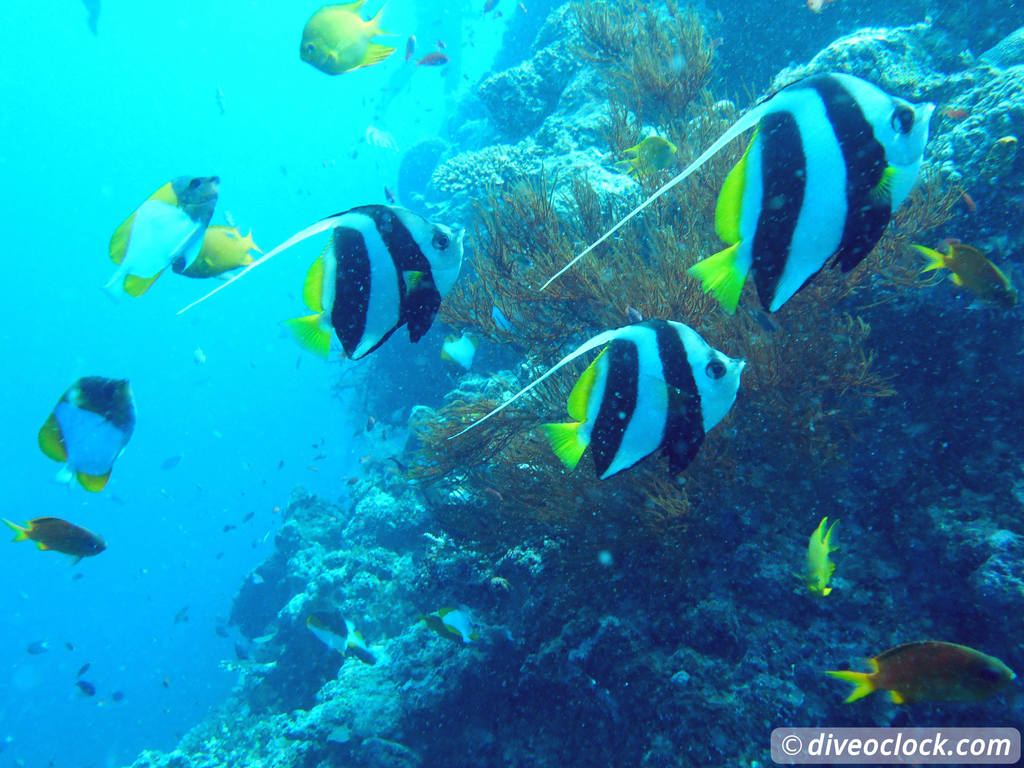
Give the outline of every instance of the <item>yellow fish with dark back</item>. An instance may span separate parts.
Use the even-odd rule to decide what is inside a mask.
[[[635,174],[637,178],[642,178],[665,169],[672,163],[677,152],[676,146],[668,140],[656,135],[650,135],[633,147],[623,150],[626,159],[616,162],[616,168],[630,175]]]
[[[353,3],[323,6],[308,20],[303,31],[300,52],[301,59],[327,74],[336,75],[385,60],[396,49],[370,41],[375,35],[388,34],[381,29],[379,21],[383,9],[371,20],[365,22],[358,13],[366,0],[359,0]]]
[[[952,282],[957,286],[964,287],[977,295],[984,302],[1006,308],[1014,307],[1017,302],[1017,292],[1013,287],[1008,277],[997,267],[977,248],[958,242],[947,242],[944,252],[918,245],[912,245],[915,249],[929,260],[929,264],[923,269],[921,273],[944,268],[950,270]]]

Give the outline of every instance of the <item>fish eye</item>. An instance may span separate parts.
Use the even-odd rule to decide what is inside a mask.
[[[713,359],[706,366],[705,372],[708,377],[714,380],[721,379],[726,373],[726,367],[723,362],[717,359]]]
[[[307,43],[305,46],[305,52],[308,54],[313,54],[315,50],[315,47],[313,43]]]
[[[896,107],[892,115],[891,122],[892,127],[897,133],[904,134],[908,134],[913,127],[915,119],[914,110],[909,105],[901,104]]]
[[[433,247],[438,250],[445,250],[450,243],[450,238],[445,234],[441,232],[436,232],[433,237],[432,242]]]
[[[200,179],[194,178],[188,184],[188,190],[196,190],[200,185]]]

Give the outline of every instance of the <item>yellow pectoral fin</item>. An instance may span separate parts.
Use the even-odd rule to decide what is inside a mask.
[[[876,690],[874,684],[873,675],[870,673],[859,672],[847,670],[841,671],[827,671],[826,674],[833,677],[850,683],[855,686],[853,690],[845,700],[846,704],[864,697],[872,693]]]
[[[961,287],[965,284],[961,276],[953,272],[950,276],[952,282],[959,287]]]
[[[307,274],[303,287],[303,301],[309,310],[319,313],[323,313],[322,299],[324,272],[323,256],[321,255],[312,264]]]
[[[567,411],[570,417],[579,422],[585,421],[587,416],[587,408],[594,383],[597,377],[599,363],[606,353],[604,349],[579,378],[570,394],[567,405]]]
[[[397,50],[395,48],[382,45],[375,43],[370,43],[367,48],[366,54],[357,67],[361,67],[368,66],[381,61],[385,59]]]
[[[134,297],[138,297],[147,292],[152,285],[161,275],[163,270],[150,278],[145,278],[134,275],[127,275],[124,280],[123,286],[125,293]]]
[[[321,326],[321,317],[320,314],[287,320],[285,324],[294,335],[300,346],[326,359],[329,355],[330,343],[330,332]]]
[[[893,703],[898,704],[905,704],[906,700],[903,695],[898,692],[894,690],[889,692],[890,698]]]
[[[79,483],[85,490],[92,492],[98,492],[103,490],[109,480],[111,473],[109,469],[104,475],[91,475],[79,472],[76,476]]]
[[[554,453],[569,471],[574,470],[588,445],[580,438],[579,431],[581,424],[577,423],[551,423],[541,425],[541,429],[548,439]]]
[[[878,205],[891,205],[892,199],[892,186],[898,172],[894,167],[888,166],[883,172],[878,183],[875,188],[871,191],[869,196],[872,202]]]
[[[40,429],[38,435],[38,443],[41,450],[47,457],[62,463],[67,461],[67,452],[56,417],[52,412]]]
[[[111,238],[109,245],[109,255],[112,261],[116,264],[121,264],[126,253],[135,216],[134,212],[117,228]]]
[[[746,272],[737,266],[737,256],[740,243],[735,244],[697,263],[687,270],[690,275],[701,281],[704,291],[711,292],[729,314],[735,313],[746,276]]]
[[[50,547],[44,543],[42,542],[37,542],[36,545],[39,550],[45,551],[50,549]]]

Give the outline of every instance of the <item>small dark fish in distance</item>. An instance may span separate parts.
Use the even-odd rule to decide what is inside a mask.
[[[385,197],[389,204],[396,204],[396,199],[394,194],[386,185],[384,188],[384,193]]]
[[[246,648],[239,644],[240,643],[235,643],[234,648],[235,655],[238,660],[250,660],[250,655]]]
[[[416,47],[416,39],[414,35],[412,35],[407,39],[405,58],[406,63],[411,59]]]
[[[125,694],[121,691],[115,691],[111,696],[111,700],[115,702],[120,702],[125,698]]]
[[[49,644],[45,641],[36,641],[29,644],[26,649],[27,653],[31,655],[39,655],[45,653],[49,650]]]
[[[89,682],[84,680],[79,680],[74,683],[84,695],[88,697],[94,696],[96,692],[95,686]]]
[[[92,663],[86,662],[78,671],[75,677],[81,677],[84,673],[88,671]]]
[[[242,521],[243,523],[247,522],[253,518],[255,513],[252,511],[250,511],[243,517]]]
[[[444,41],[439,39],[436,44],[437,46],[440,50],[444,50],[446,49],[446,45]]]
[[[418,66],[443,66],[449,62],[448,56],[439,52],[431,52],[418,61]]]
[[[216,626],[214,631],[216,635],[222,638],[228,638],[229,634],[228,630],[222,626]]]
[[[223,532],[226,533],[231,531],[232,530],[236,529],[237,526],[236,526],[232,524],[225,524],[223,527]]]
[[[189,618],[188,613],[189,607],[186,605],[178,611],[174,618],[173,623],[178,624],[187,622]]]
[[[486,0],[483,9],[483,13],[487,13],[494,9],[498,5],[498,0]]]
[[[182,458],[182,455],[176,455],[168,458],[164,460],[161,464],[161,469],[165,471],[173,469],[178,466]]]

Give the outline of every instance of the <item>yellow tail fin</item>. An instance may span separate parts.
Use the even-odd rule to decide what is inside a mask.
[[[330,332],[321,326],[320,315],[310,315],[305,317],[286,320],[285,324],[293,334],[300,345],[304,348],[326,359],[329,355],[330,343]]]
[[[18,535],[11,541],[17,542],[26,540],[29,538],[28,529],[21,526],[6,519],[2,521]]]
[[[105,487],[110,477],[110,469],[104,475],[91,475],[80,472],[76,474],[77,479],[80,485],[86,490],[92,492],[99,492]]]
[[[846,704],[864,697],[872,693],[876,690],[874,683],[874,674],[847,670],[841,671],[827,671],[826,674],[833,677],[850,683],[855,686],[853,690],[845,700]]]
[[[747,272],[740,270],[736,263],[738,250],[741,243],[737,242],[729,247],[695,264],[687,270],[690,275],[701,281],[704,291],[711,292],[729,314],[735,313]]]
[[[940,252],[933,249],[918,245],[912,243],[912,247],[928,259],[928,264],[920,271],[922,273],[946,267],[946,256]]]
[[[544,424],[540,427],[548,439],[554,453],[570,472],[574,470],[588,445],[579,436],[580,423],[574,422],[572,423],[554,423]]]

